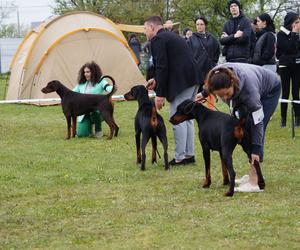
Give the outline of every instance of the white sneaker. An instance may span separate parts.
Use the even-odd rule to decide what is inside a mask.
[[[103,135],[102,131],[97,131],[99,132],[95,132],[95,138],[98,138],[99,139],[103,137]]]
[[[249,182],[249,175],[245,175],[240,178],[236,179],[235,178],[235,183],[238,184],[244,184]]]
[[[245,183],[247,184],[243,184],[238,187],[235,187],[234,190],[236,192],[262,192],[265,190],[261,190],[258,185],[253,185],[249,183]]]

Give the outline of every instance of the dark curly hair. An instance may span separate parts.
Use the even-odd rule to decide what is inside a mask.
[[[82,66],[79,71],[78,76],[78,84],[83,84],[87,81],[85,76],[84,73],[84,69],[86,68],[90,69],[91,73],[91,82],[93,86],[100,81],[100,77],[101,78],[103,74],[101,69],[99,65],[93,61],[88,63],[87,63]]]

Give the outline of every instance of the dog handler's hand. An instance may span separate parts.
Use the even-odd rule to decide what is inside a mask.
[[[165,98],[164,97],[160,97],[156,96],[155,99],[155,104],[157,109],[159,110],[163,107],[165,102]]]
[[[195,102],[198,103],[205,103],[205,101],[206,101],[204,96],[203,96],[201,92],[199,93],[195,96]]]
[[[251,154],[251,161],[252,165],[253,165],[255,161],[255,159],[258,163],[260,159],[259,160],[259,155],[253,154]]]
[[[154,90],[156,86],[156,82],[154,78],[150,79],[149,79],[147,83],[146,88],[149,90]]]

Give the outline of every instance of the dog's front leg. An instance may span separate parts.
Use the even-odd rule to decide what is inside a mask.
[[[72,137],[74,138],[76,135],[76,131],[77,121],[77,117],[76,116],[72,116]]]
[[[209,188],[211,184],[211,180],[210,165],[210,149],[207,147],[203,145],[202,144],[203,156],[205,163],[205,180],[202,187],[205,188]]]
[[[69,116],[66,116],[67,126],[67,134],[65,139],[70,139],[71,133],[71,116],[67,115]]]

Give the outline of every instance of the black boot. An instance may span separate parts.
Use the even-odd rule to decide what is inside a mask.
[[[295,125],[296,127],[300,127],[300,117],[295,117]]]
[[[286,117],[281,117],[281,128],[282,128],[286,127]]]

